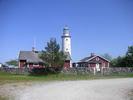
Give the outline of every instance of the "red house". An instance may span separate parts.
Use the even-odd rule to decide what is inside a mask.
[[[43,68],[47,66],[44,66],[45,62],[40,59],[40,56],[42,52],[41,51],[37,51],[31,50],[33,51],[20,51],[19,56],[19,67],[22,68]],[[67,57],[65,62],[64,67],[70,67],[70,62],[71,58],[69,53],[66,52],[65,54]]]
[[[76,66],[81,67],[94,67],[98,70],[100,70],[101,67],[106,68],[104,67],[109,67],[109,65],[110,61],[103,57],[95,55],[94,53],[91,53],[91,56],[87,57],[86,57],[82,59],[77,63],[78,65]]]

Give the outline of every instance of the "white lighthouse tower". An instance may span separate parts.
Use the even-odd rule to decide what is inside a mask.
[[[69,52],[69,53],[71,57],[71,38],[69,30],[69,27],[67,26],[65,26],[63,30],[62,43],[62,51],[65,52]]]

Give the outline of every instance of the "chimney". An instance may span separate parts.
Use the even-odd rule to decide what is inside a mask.
[[[95,55],[95,53],[91,53],[91,57],[94,57]]]

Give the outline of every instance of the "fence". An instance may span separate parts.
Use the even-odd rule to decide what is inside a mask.
[[[64,74],[76,74],[74,75],[78,74],[82,74],[95,75],[120,75],[129,74],[133,74],[133,67],[124,67],[110,68],[103,68],[99,71],[98,71],[94,68],[80,67],[81,68],[76,67],[78,68],[67,68],[61,69],[63,70],[59,73]],[[4,73],[15,74],[29,74],[31,70],[32,69],[26,68],[0,68],[0,73]]]
[[[29,74],[30,69],[26,68],[0,68],[0,73],[15,74]]]

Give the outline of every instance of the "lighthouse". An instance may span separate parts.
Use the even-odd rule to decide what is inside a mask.
[[[71,59],[72,61],[71,56],[71,38],[69,28],[68,26],[65,26],[63,30],[62,41],[62,50],[67,57],[65,62],[64,67],[72,67]]]
[[[71,57],[71,38],[69,28],[68,26],[65,26],[63,30],[62,43],[62,51],[65,53],[66,52],[70,54]]]

